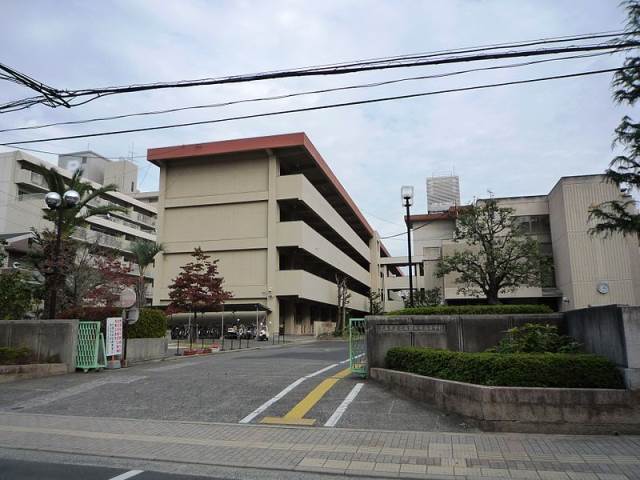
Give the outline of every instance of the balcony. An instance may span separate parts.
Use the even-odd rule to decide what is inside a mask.
[[[277,198],[279,201],[290,200],[298,200],[302,202],[317,215],[343,239],[359,254],[368,262],[370,261],[370,250],[368,244],[364,242],[322,195],[302,174],[294,175],[279,176],[277,179]]]
[[[25,185],[32,188],[36,188],[42,191],[48,190],[46,182],[43,176],[37,173],[30,170],[25,169],[21,169],[17,171],[16,178],[16,183]]]
[[[302,270],[290,270],[286,271],[278,271],[276,278],[276,287],[275,294],[278,296],[291,296],[331,305],[337,305],[337,298],[338,294],[336,284],[328,281]],[[350,291],[351,296],[348,308],[363,312],[368,312],[368,299],[366,296]]]
[[[279,222],[277,226],[277,247],[298,247],[330,265],[341,272],[366,285],[370,285],[370,275],[368,271],[362,267],[343,252],[314,230],[303,222],[299,221],[291,222]]]
[[[123,239],[107,234],[90,230],[85,228],[80,227],[75,230],[72,236],[78,240],[89,243],[96,243],[99,245],[119,250],[129,251],[131,243],[127,240]]]

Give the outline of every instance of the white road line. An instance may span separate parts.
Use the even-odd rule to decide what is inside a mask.
[[[321,374],[339,365],[339,363],[335,363],[315,372],[312,373],[298,379],[292,383],[276,395],[260,406],[248,415],[239,421],[239,423],[249,423],[257,416],[279,400],[299,385],[305,380]]]
[[[129,471],[117,476],[110,479],[108,480],[125,480],[133,477],[141,473],[143,473],[143,470],[131,470]]]
[[[362,383],[357,383],[352,389],[347,396],[334,412],[324,425],[324,426],[329,427],[334,427],[346,411],[348,407],[353,401],[356,397],[362,388],[364,384]]]
[[[350,362],[351,359],[347,359],[338,363],[342,364]],[[359,358],[365,355],[363,354],[365,353],[357,355],[353,358],[355,359]]]

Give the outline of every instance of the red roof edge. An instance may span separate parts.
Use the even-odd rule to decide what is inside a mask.
[[[369,234],[373,237],[373,229],[357,206],[310,140],[304,132],[292,133],[212,142],[178,146],[173,146],[148,149],[147,154],[147,160],[159,166],[162,161],[205,156],[218,155],[230,153],[303,146],[334,186],[340,195],[358,218]]]

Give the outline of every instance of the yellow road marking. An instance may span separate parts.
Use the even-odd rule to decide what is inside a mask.
[[[347,376],[351,373],[351,369],[347,368],[324,380],[296,405],[283,417],[264,417],[260,423],[269,424],[294,425],[305,425],[310,426],[315,423],[316,419],[306,419],[304,417],[327,392],[341,379]]]

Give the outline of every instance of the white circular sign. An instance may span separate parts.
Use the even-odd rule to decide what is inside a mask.
[[[137,296],[135,290],[129,287],[125,287],[120,294],[120,298],[118,303],[118,307],[123,308],[129,308],[133,306],[136,302]]]

